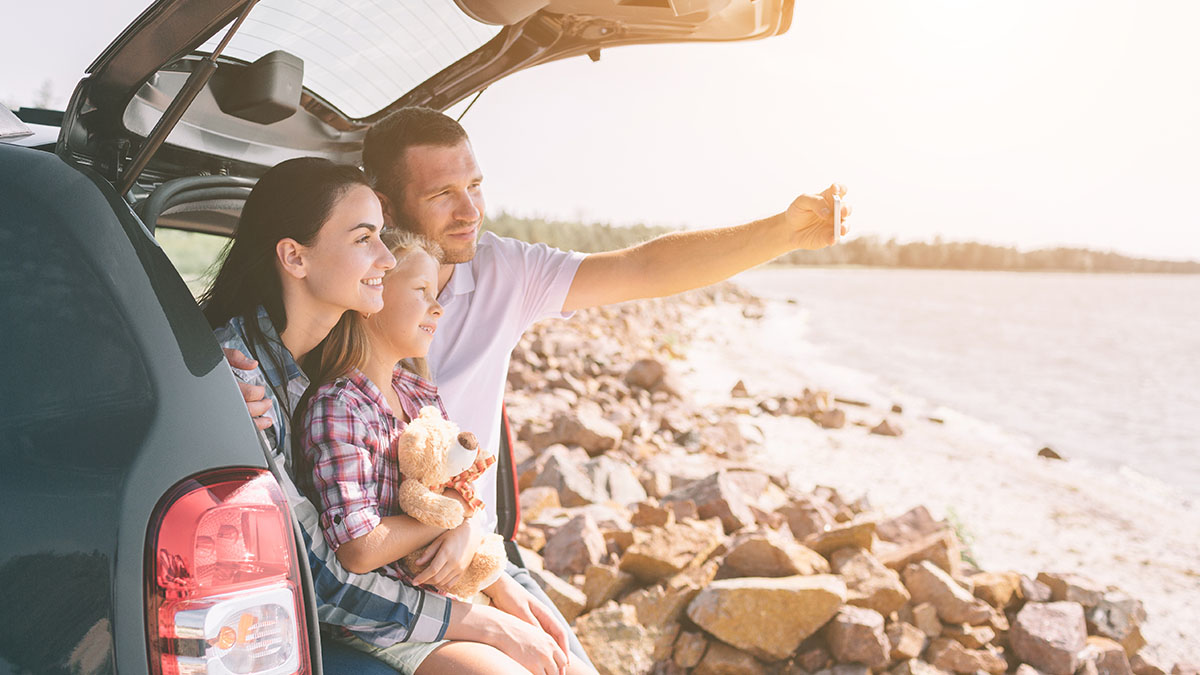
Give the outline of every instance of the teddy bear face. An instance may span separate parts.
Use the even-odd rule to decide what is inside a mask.
[[[421,410],[417,418],[410,422],[401,435],[397,445],[397,456],[398,468],[404,476],[418,481],[431,488],[445,483],[470,467],[477,458],[478,446],[472,434],[459,432],[457,426],[442,418],[437,408],[427,407]]]

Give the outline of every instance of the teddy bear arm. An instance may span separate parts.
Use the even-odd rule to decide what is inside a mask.
[[[434,492],[415,479],[403,479],[397,494],[398,504],[406,514],[425,524],[451,530],[461,524],[464,518],[464,508],[458,500]]]

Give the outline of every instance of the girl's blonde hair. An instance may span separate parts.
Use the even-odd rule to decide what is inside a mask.
[[[354,311],[346,311],[330,333],[305,361],[305,370],[310,373],[312,386],[316,387],[349,373],[352,369],[360,368],[365,364],[369,351],[369,343],[362,315]],[[423,236],[396,228],[387,228],[381,234],[381,238],[398,262],[392,271],[399,268],[401,260],[414,251],[421,251],[427,254],[440,266],[444,258],[443,251],[437,243]],[[429,378],[429,369],[425,358],[411,358],[401,362],[403,367],[425,378]],[[391,272],[385,273],[385,279]]]

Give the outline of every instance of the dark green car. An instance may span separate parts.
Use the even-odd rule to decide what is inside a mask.
[[[0,439],[0,673],[320,673],[323,668],[304,559],[279,482],[287,476],[273,476],[223,355],[178,269],[159,243],[168,231],[231,236],[248,190],[266,168],[291,157],[314,155],[357,165],[366,128],[405,104],[447,108],[517,69],[619,45],[697,40],[740,40],[774,35],[788,29],[791,0],[465,0],[419,3],[312,0],[161,0],[146,10],[91,66],[61,118],[41,111],[22,111],[25,123],[0,110]],[[325,660],[326,671],[367,672],[379,664],[350,663],[335,655]],[[510,475],[501,481],[502,513],[517,513]],[[57,141],[29,140],[26,131],[58,125]],[[516,519],[501,520],[502,534],[511,538]]]

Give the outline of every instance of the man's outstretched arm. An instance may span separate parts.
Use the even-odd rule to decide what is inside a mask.
[[[622,250],[589,255],[581,262],[564,303],[563,310],[568,311],[637,299],[666,296],[719,282],[737,273],[796,249],[815,250],[833,243],[833,195],[844,196],[846,188],[835,184],[819,195],[800,195],[784,213],[740,226],[671,233]],[[843,205],[843,221],[851,210]]]

